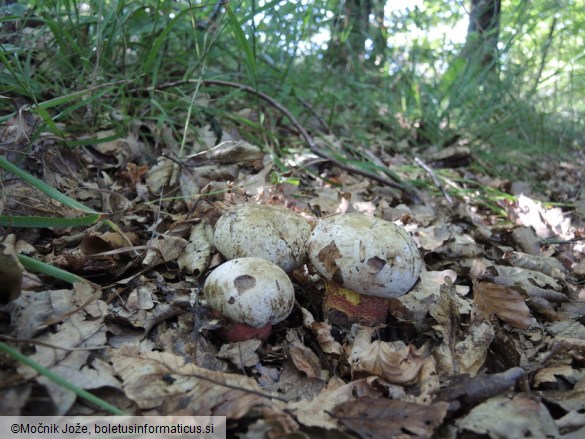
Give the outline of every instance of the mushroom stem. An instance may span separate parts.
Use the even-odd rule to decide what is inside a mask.
[[[326,319],[331,323],[341,327],[348,327],[355,323],[371,326],[382,324],[386,322],[389,306],[389,300],[381,297],[362,295],[343,287],[336,283],[327,281],[324,302],[324,311]]]
[[[216,331],[217,335],[222,339],[228,342],[240,342],[252,339],[257,339],[263,341],[267,340],[270,335],[272,328],[272,324],[269,323],[260,327],[255,327],[245,324],[231,321]]]

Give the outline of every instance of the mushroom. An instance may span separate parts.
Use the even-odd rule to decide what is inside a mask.
[[[219,331],[219,335],[228,342],[243,341],[253,338],[266,340],[270,334],[272,325],[285,319],[293,309],[294,303],[294,288],[291,281],[285,272],[278,266],[264,259],[252,258],[239,258],[228,261],[216,268],[207,278],[204,284],[203,293],[208,306],[229,320],[228,324]]]
[[[290,272],[304,264],[307,258],[306,244],[311,232],[311,228],[305,219],[285,207],[249,204],[241,204],[220,217],[216,224],[213,239],[215,247],[227,260],[242,257],[259,257],[267,260],[281,267],[285,272]]]
[[[421,272],[423,261],[411,236],[402,228],[388,221],[355,213],[334,215],[321,220],[314,229],[308,243],[308,252],[311,263],[318,272],[328,280],[324,304],[325,315],[330,322],[343,326],[355,323],[374,325],[385,322],[389,306],[388,299],[402,296],[414,286]]]

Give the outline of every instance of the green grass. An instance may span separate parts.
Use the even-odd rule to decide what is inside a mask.
[[[59,375],[32,360],[15,349],[0,341],[0,351],[4,352],[23,364],[33,369],[40,374],[48,378],[64,388],[73,392],[81,398],[103,410],[114,415],[126,415],[126,413],[117,407],[81,388],[73,384]]]

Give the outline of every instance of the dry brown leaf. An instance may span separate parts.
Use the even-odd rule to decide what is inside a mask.
[[[530,255],[526,253],[515,251],[505,253],[503,259],[509,261],[514,266],[540,272],[546,275],[562,281],[564,281],[566,269],[558,259],[551,257]]]
[[[84,255],[94,255],[99,253],[106,252],[135,245],[140,241],[137,234],[132,232],[124,233],[123,235],[117,232],[108,232],[101,234],[92,234],[85,236],[80,245],[80,249]]]
[[[519,367],[514,367],[503,372],[494,374],[480,374],[472,378],[467,375],[459,375],[451,378],[449,385],[443,388],[437,395],[437,400],[453,402],[457,400],[470,406],[475,405],[503,392],[507,391],[514,387],[517,381],[526,376],[526,371]]]
[[[54,332],[35,338],[40,342],[48,344],[47,346],[37,346],[35,353],[29,356],[30,359],[47,368],[52,368],[71,358],[74,352],[70,349],[83,348],[92,348],[104,346],[106,342],[106,329],[103,322],[103,318],[86,320],[86,317],[80,313],[75,313],[68,319],[61,324],[57,325]],[[22,375],[28,377],[36,376],[37,372],[26,366],[20,364],[19,369]],[[89,352],[81,350],[85,357],[89,356]],[[50,347],[51,345],[56,346],[63,349]],[[105,305],[102,303],[105,316]]]
[[[559,376],[566,378],[574,377],[576,373],[575,369],[569,365],[561,364],[553,364],[538,370],[534,376],[533,381],[533,386],[538,387],[544,383],[556,383]]]
[[[417,381],[419,373],[427,358],[423,353],[426,349],[424,346],[418,350],[401,342],[393,342],[371,341],[372,328],[362,327],[356,335],[348,361],[352,368],[352,375],[356,376],[365,373],[379,376],[393,384],[410,384]]]
[[[177,261],[180,268],[185,270],[188,273],[198,276],[204,272],[208,266],[211,258],[211,246],[208,240],[206,231],[207,227],[207,221],[202,221],[192,227],[188,243]]]
[[[319,360],[315,353],[311,349],[299,343],[290,347],[288,351],[290,357],[296,368],[300,371],[304,373],[310,378],[320,378],[324,375],[320,365]]]
[[[162,263],[166,263],[177,260],[184,250],[188,243],[185,239],[170,235],[160,235],[151,239],[148,244],[153,249],[149,249],[142,263],[144,266],[154,266]]]
[[[560,236],[564,239],[571,239],[573,236],[570,231],[571,219],[564,214],[560,207],[547,208],[543,207],[542,204],[524,195],[519,195],[517,202],[517,208],[510,211],[510,216],[520,225],[531,227],[535,230],[538,236],[542,238],[547,238],[554,235]]]
[[[394,437],[407,438],[411,437],[422,438],[430,438],[435,430],[443,421],[446,415],[449,404],[444,402],[440,402],[430,405],[423,405],[414,403],[384,399],[376,399],[369,397],[363,397],[336,406],[333,412],[338,421],[356,433],[362,438],[375,439],[384,439]]]
[[[424,228],[419,229],[418,234],[420,242],[421,248],[431,251],[435,249],[440,247],[446,241],[450,238],[451,234],[448,229],[444,224],[439,225],[435,225]]]
[[[66,319],[71,315],[82,310],[95,319],[100,318],[105,313],[103,301],[94,301],[101,290],[94,289],[92,285],[79,283],[74,285],[72,290],[60,290],[40,291],[35,293],[27,292],[11,303],[6,308],[10,313],[12,325],[10,334],[17,338],[30,338],[44,331],[49,323],[54,324]]]
[[[434,252],[450,259],[463,258],[471,258],[478,257],[484,254],[483,248],[470,236],[468,234],[462,233],[456,230],[451,230],[451,238],[442,245],[434,250]]]
[[[229,419],[237,419],[245,415],[255,406],[270,403],[270,399],[266,397],[255,381],[245,376],[211,371],[186,362],[183,358],[166,352],[146,352],[140,353],[129,347],[111,351],[113,366],[123,383],[123,389],[127,397],[134,401],[143,410],[154,410],[159,414],[175,414],[180,411],[194,415],[208,415],[225,416]]]
[[[224,344],[217,355],[218,358],[227,359],[239,368],[242,369],[245,367],[251,367],[255,365],[259,362],[259,357],[256,351],[258,350],[262,343],[260,340],[252,339],[241,342]]]
[[[453,285],[457,278],[457,274],[452,270],[444,270],[442,271],[425,271],[421,273],[420,279],[412,290],[398,299],[403,306],[409,311],[406,315],[416,325],[421,329],[428,325],[427,318],[429,309],[432,309],[435,303],[440,300],[440,293],[443,286],[448,285],[456,294],[454,298],[458,310],[456,314],[469,314],[471,311],[470,301],[464,297],[469,293],[469,286],[459,285]]]
[[[549,391],[543,391],[539,392],[539,396],[548,404],[557,405],[567,412],[576,411],[582,414],[585,414],[585,388],[581,389],[575,388],[575,390]],[[584,377],[580,380],[583,381]]]
[[[331,334],[332,326],[323,322],[316,322],[310,312],[304,308],[301,308],[303,316],[303,325],[312,331],[324,353],[331,354],[341,355],[343,349],[340,343],[335,340]]]
[[[523,291],[530,297],[541,297],[547,300],[558,302],[565,302],[569,300],[566,295],[562,293],[562,286],[555,279],[540,272],[517,267],[510,267],[499,265],[494,266],[499,275],[489,279],[495,283],[511,287],[519,288]]]
[[[250,144],[244,140],[225,140],[210,149],[193,154],[187,157],[190,162],[195,165],[208,162],[224,164],[247,162],[262,160],[264,154],[258,146]]]
[[[287,410],[294,414],[295,418],[303,425],[311,427],[320,427],[328,429],[339,429],[338,421],[330,415],[336,405],[353,400],[357,397],[366,396],[379,398],[383,392],[379,389],[374,387],[366,379],[355,380],[346,384],[340,378],[332,378],[329,382],[327,387],[322,390],[319,394],[309,401],[303,400],[288,403]]]
[[[474,282],[473,286],[474,296],[474,305],[488,316],[494,314],[499,318],[512,326],[522,330],[527,330],[531,324],[531,319],[530,312],[522,296],[513,290],[504,286],[488,282]]]
[[[494,397],[473,408],[469,414],[456,422],[460,432],[471,432],[477,435],[488,435],[492,438],[518,438],[522,437],[545,438],[560,438],[559,432],[550,414],[544,405],[535,396],[525,393],[516,394],[511,400],[505,396]]]
[[[159,157],[156,164],[147,172],[145,181],[150,191],[156,195],[159,195],[165,186],[169,185],[174,180],[173,175],[176,169],[180,167],[173,161],[165,157]]]
[[[92,389],[100,387],[121,387],[108,364],[99,360],[90,358],[90,349],[104,346],[106,342],[106,330],[103,319],[107,311],[107,307],[104,302],[100,301],[88,307],[97,318],[95,318],[84,310],[73,314],[62,323],[55,325],[55,331],[35,338],[40,342],[47,345],[36,345],[36,352],[28,357],[33,361],[43,366],[77,386],[84,389]],[[17,369],[21,376],[34,379],[45,387],[53,402],[59,415],[66,414],[77,398],[76,394],[44,376],[39,376],[37,372],[27,366],[20,364]],[[70,294],[71,306],[76,306]],[[101,312],[101,316],[96,315]]]
[[[459,372],[463,374],[468,374],[473,377],[477,374],[484,365],[490,346],[495,334],[493,326],[487,322],[474,319],[467,329],[463,340],[460,341],[455,344],[455,355],[458,361],[459,367]]]
[[[461,315],[456,302],[456,295],[454,292],[454,288],[450,280],[446,279],[447,283],[441,285],[439,289],[440,294],[435,303],[429,309],[429,314],[434,318],[437,324],[432,327],[442,335],[441,344],[434,349],[433,353],[440,371],[446,375],[458,374],[460,368],[457,356],[455,352],[455,344],[459,338],[459,331],[461,319]]]
[[[484,320],[483,314],[471,313],[471,322],[463,328],[461,324],[461,310],[458,305],[458,296],[454,291],[454,287],[447,283],[441,286],[441,296],[436,305],[430,308],[430,313],[438,324],[433,327],[442,334],[442,343],[432,351],[437,361],[441,374],[450,375],[467,373],[474,376],[484,364],[490,345],[494,337],[494,331],[492,326]]]

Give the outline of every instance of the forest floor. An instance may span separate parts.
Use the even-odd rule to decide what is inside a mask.
[[[36,363],[130,414],[226,415],[229,437],[424,437],[585,437],[585,156],[577,154],[569,161],[556,158],[535,164],[523,182],[499,178],[464,144],[441,151],[400,152],[381,141],[372,154],[379,166],[392,170],[413,189],[406,192],[334,165],[307,149],[298,137],[298,153],[289,155],[285,171],[262,149],[243,140],[236,127],[226,128],[220,140],[204,126],[196,139],[187,139],[197,153],[181,159],[181,145],[154,124],[138,123],[125,138],[77,148],[63,148],[53,134],[41,135],[32,147],[26,141],[27,122],[16,118],[1,131],[7,159],[44,182],[106,216],[116,227],[101,222],[77,228],[6,228],[3,243],[3,300],[0,339]],[[226,210],[242,203],[282,205],[305,217],[312,224],[332,214],[360,212],[400,224],[413,236],[426,264],[419,281],[409,293],[392,301],[385,326],[340,328],[327,322],[320,306],[325,287],[308,264],[292,274],[297,299],[292,314],[274,327],[268,340],[224,343],[214,333],[220,322],[203,304],[200,293],[205,276],[223,260],[210,244],[206,232]],[[100,408],[15,359],[2,354],[0,411],[6,414],[54,415],[106,413]],[[66,207],[6,171],[2,176],[2,215],[76,217],[80,212]],[[20,286],[8,273],[18,269],[12,251],[72,272],[89,281],[71,285],[39,273],[25,272]],[[328,143],[342,142],[329,134]]]

